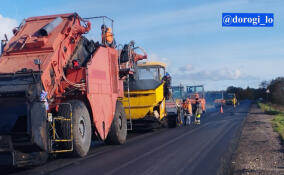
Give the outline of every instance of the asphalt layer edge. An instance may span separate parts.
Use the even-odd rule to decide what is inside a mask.
[[[236,150],[238,147],[240,139],[244,125],[247,120],[247,119],[250,114],[250,112],[253,102],[249,105],[248,110],[248,112],[246,117],[245,118],[241,123],[241,124],[237,130],[236,135],[230,142],[229,145],[230,145],[227,150],[225,154],[222,157],[220,161],[220,165],[218,169],[216,174],[219,175],[232,175],[232,166],[231,162],[235,154]]]

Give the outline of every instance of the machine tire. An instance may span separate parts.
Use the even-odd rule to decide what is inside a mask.
[[[171,128],[175,128],[177,125],[177,119],[176,121],[177,116],[173,117],[174,116],[170,116],[174,118],[168,119],[168,127]]]
[[[174,115],[172,115],[168,116],[168,128],[176,128],[179,123],[180,117],[181,117],[181,113],[180,109],[178,109],[176,114]]]
[[[111,125],[110,130],[107,137],[105,141],[106,144],[115,145],[120,145],[125,143],[127,135],[127,121],[126,116],[122,103],[118,101],[116,104],[116,108],[114,117]]]
[[[161,126],[164,128],[168,128],[169,126],[169,120],[167,116],[165,117],[161,120]]]
[[[91,127],[90,115],[86,106],[82,101],[78,100],[71,100],[66,103],[70,103],[72,107],[72,121],[73,141],[73,155],[77,157],[82,157],[86,156],[89,150],[91,143],[92,130]],[[65,104],[61,107],[63,108],[61,111],[66,114],[66,112],[70,112],[68,107]]]

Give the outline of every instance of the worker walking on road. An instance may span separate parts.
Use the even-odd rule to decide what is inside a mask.
[[[200,124],[200,122],[201,114],[199,113],[195,115],[195,124]]]
[[[199,96],[197,93],[195,96],[195,104],[193,106],[193,111],[195,118],[195,124],[200,124],[200,120],[202,112],[203,112],[202,109],[201,101],[199,100]]]
[[[237,100],[235,96],[232,100],[232,102],[235,109],[237,102]]]

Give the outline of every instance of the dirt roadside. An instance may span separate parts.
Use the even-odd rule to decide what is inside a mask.
[[[233,155],[231,163],[231,175],[277,175],[284,174],[284,154],[283,147],[279,139],[279,135],[273,131],[272,127],[271,122],[274,116],[265,114],[258,108],[256,104],[253,104],[249,115],[246,120],[244,124],[239,143],[237,149]]]

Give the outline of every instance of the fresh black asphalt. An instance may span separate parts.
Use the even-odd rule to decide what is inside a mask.
[[[98,143],[93,146],[88,156],[80,159],[76,158],[59,158],[49,162],[42,166],[17,171],[13,174],[48,174],[57,175],[61,174],[74,175],[94,174],[99,175],[122,175],[126,174],[145,175],[164,175],[181,174],[204,175],[227,174],[231,156],[237,144],[243,122],[248,114],[250,107],[250,101],[245,101],[235,109],[231,107],[224,108],[224,114],[221,114],[218,109],[207,112],[201,119],[201,125],[196,125],[192,124],[186,127],[181,127],[170,129],[161,129],[153,132],[141,133],[131,133],[126,144],[117,146],[107,146],[102,143]]]

